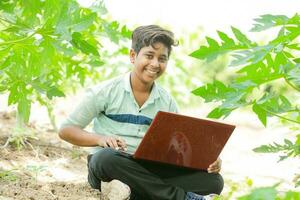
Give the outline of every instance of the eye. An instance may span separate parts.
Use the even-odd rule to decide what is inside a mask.
[[[148,59],[152,59],[153,57],[154,56],[150,54],[146,54],[146,58]]]
[[[165,57],[161,57],[160,59],[159,57],[159,62],[165,63],[166,61],[167,63],[167,59]]]

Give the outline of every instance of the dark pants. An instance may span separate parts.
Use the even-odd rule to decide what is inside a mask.
[[[96,153],[88,159],[88,180],[91,186],[96,189],[100,189],[101,181],[107,182],[116,179],[128,185],[131,189],[131,199],[139,199],[146,200],[144,199],[163,200],[184,200],[186,192],[194,192],[203,195],[212,194],[210,193],[220,194],[223,188],[224,183],[220,174],[208,173],[205,171],[195,170],[151,162],[133,159],[131,155],[114,150],[110,148],[104,148]]]

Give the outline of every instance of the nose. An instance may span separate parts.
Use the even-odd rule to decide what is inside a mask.
[[[153,58],[151,61],[151,65],[154,67],[159,67],[159,60],[157,58]]]

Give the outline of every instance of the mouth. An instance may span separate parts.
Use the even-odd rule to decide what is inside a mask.
[[[147,69],[145,69],[146,72],[153,76],[153,75],[157,75],[159,72],[159,70]]]

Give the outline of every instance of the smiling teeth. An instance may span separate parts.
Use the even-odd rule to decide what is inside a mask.
[[[157,74],[159,72],[155,71],[154,71],[147,69],[146,71],[152,74]]]

